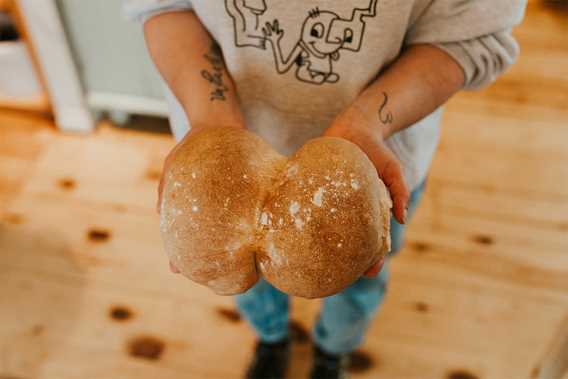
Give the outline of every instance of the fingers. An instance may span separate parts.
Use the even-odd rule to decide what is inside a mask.
[[[170,271],[175,274],[179,274],[180,272],[178,268],[174,266],[172,262],[170,260],[169,265]]]
[[[364,147],[365,151],[376,168],[379,176],[387,187],[393,201],[393,212],[394,216],[399,223],[405,224],[407,220],[407,206],[410,194],[404,178],[403,168],[394,153],[382,142],[377,144],[372,144]]]
[[[365,272],[364,276],[368,278],[372,278],[377,276],[380,272],[381,271],[384,264],[385,258],[383,257],[382,259],[371,266],[371,268]]]
[[[384,167],[379,174],[381,178],[389,190],[393,201],[393,212],[395,217],[400,224],[406,224],[408,215],[407,212],[408,202],[410,197],[410,193],[405,181],[401,164],[394,158],[387,161]]]
[[[328,136],[345,138],[357,144],[365,153],[369,158],[375,167],[379,176],[386,186],[393,201],[393,212],[394,216],[399,223],[405,224],[407,220],[407,208],[410,195],[404,176],[403,167],[396,156],[381,139],[378,139],[371,134],[354,135],[353,133],[346,133],[345,128],[341,126],[342,124],[334,124],[340,127],[333,126],[327,129],[324,135]]]

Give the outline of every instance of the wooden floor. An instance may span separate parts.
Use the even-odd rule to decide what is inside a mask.
[[[546,6],[531,1],[526,22],[516,33],[524,49],[520,61],[497,85],[480,93],[458,95],[447,108],[442,143],[434,165],[425,199],[408,232],[408,243],[402,254],[393,261],[390,294],[352,366],[353,378],[402,379],[487,379],[562,378],[568,354],[568,10]],[[245,323],[239,319],[230,298],[218,297],[180,277],[169,274],[160,239],[154,202],[161,161],[174,142],[166,135],[121,130],[105,125],[90,137],[65,136],[55,132],[49,120],[2,111],[0,115],[0,379],[66,379],[241,378],[255,339]],[[291,378],[305,378],[310,362],[309,329],[318,311],[318,301],[293,300],[295,346]]]

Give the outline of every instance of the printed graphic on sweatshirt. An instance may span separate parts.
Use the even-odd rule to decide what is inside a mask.
[[[267,8],[265,0],[225,0],[226,8],[234,23],[235,44],[239,47],[243,47],[250,46],[265,49],[265,38],[260,27],[260,17],[266,12]]]
[[[343,18],[332,10],[323,10],[316,8],[308,12],[302,26],[301,35],[293,37],[298,40],[290,52],[284,52],[281,45],[282,38],[292,38],[281,28],[278,18],[269,22],[263,21],[262,17],[268,9],[265,0],[225,0],[226,8],[234,22],[235,36],[235,44],[239,47],[255,47],[261,49],[272,49],[276,69],[279,74],[287,74],[294,66],[296,78],[301,81],[308,83],[321,85],[327,83],[337,83],[340,79],[340,75],[334,69],[334,65],[341,57],[341,50],[360,51],[365,33],[366,18],[376,16],[377,0],[369,0],[368,8],[354,8],[349,18]]]

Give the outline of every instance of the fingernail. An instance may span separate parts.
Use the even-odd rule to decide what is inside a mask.
[[[408,217],[408,208],[405,208],[403,214],[403,223],[406,224]]]

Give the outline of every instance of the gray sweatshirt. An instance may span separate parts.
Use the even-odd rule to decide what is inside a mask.
[[[515,61],[519,50],[510,30],[523,19],[526,0],[236,0],[125,0],[125,12],[131,18],[144,21],[160,13],[193,9],[222,49],[227,68],[235,83],[248,129],[261,136],[283,154],[291,154],[309,139],[320,136],[338,114],[397,57],[405,46],[420,43],[433,44],[444,50],[460,64],[466,76],[466,89],[476,89],[490,84]],[[413,189],[425,178],[438,143],[441,108],[426,118],[389,138],[387,143],[403,164],[408,185]],[[171,125],[178,141],[190,127],[181,106],[168,89],[166,95],[171,108]],[[268,22],[275,29],[275,20],[280,34],[263,32]]]

